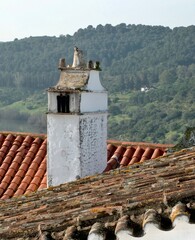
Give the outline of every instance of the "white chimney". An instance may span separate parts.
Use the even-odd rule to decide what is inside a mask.
[[[74,64],[74,67],[65,67],[65,59],[61,59],[59,65],[61,72],[59,81],[57,85],[48,89],[48,109],[47,120],[48,152],[47,161],[47,172],[48,186],[54,186],[80,178],[98,173],[102,173],[106,166],[107,153],[106,149],[107,131],[107,92],[100,83],[99,74],[99,62],[97,62],[95,67],[90,60],[88,68],[82,64],[81,66],[75,64],[75,62],[83,62],[73,60]],[[76,57],[81,57],[77,55]]]

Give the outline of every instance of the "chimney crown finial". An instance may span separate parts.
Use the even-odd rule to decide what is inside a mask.
[[[84,64],[84,60],[83,51],[81,50],[76,46],[74,48],[73,62],[72,67],[75,68],[84,66],[85,62]]]

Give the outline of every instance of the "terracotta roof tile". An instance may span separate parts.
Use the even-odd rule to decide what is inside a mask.
[[[10,168],[12,168],[16,170],[16,173],[18,169],[20,165],[20,164],[22,161],[23,160],[21,156],[20,158],[17,158],[15,162],[14,159],[9,167]]]
[[[46,135],[41,135],[37,134],[35,135],[26,133],[0,133],[0,197],[4,199],[19,195],[47,187],[46,159],[47,149],[47,140]],[[163,155],[166,151],[166,148],[170,145],[154,144],[145,143],[123,142],[111,140],[107,142],[108,162],[105,171],[108,171],[120,167],[130,165],[136,162],[145,161],[146,159],[155,158]]]
[[[32,179],[28,176],[26,176],[24,180],[25,181],[22,181],[14,195],[14,196],[18,196],[25,193],[26,190],[31,180]]]
[[[15,175],[16,171],[17,170],[10,167],[6,174],[7,175],[13,177]]]
[[[2,181],[3,184],[3,182],[9,184],[12,178],[12,177],[6,174]],[[0,184],[0,186],[1,186],[1,185]]]
[[[2,171],[0,177],[0,182],[2,180],[6,173],[9,167],[9,164],[5,162],[1,165],[1,169]]]
[[[149,147],[147,147],[144,152],[141,158],[140,162],[142,162],[151,158],[154,151],[154,150]]]
[[[107,168],[103,171],[108,171],[112,169],[114,169],[120,166],[120,162],[123,156],[124,151],[125,153],[125,148],[121,146],[118,146],[115,150],[114,154],[113,154],[108,162]]]
[[[2,179],[6,172],[6,170],[1,167],[0,170],[0,178]]]
[[[29,168],[26,174],[26,176],[28,176],[32,178],[32,180],[35,174],[36,170],[32,169],[34,168]]]
[[[19,196],[24,194],[25,190],[24,189],[26,189],[26,185],[27,185],[26,183],[24,188],[23,187],[23,186],[19,188],[17,188],[17,191],[12,195],[15,197]]]
[[[132,157],[135,151],[135,148],[134,147],[130,147],[128,148],[127,148],[124,154],[120,164],[122,168],[122,166],[127,166],[131,160]]]
[[[156,158],[160,156],[166,155],[166,150],[169,146],[170,147],[174,145],[160,144],[154,144],[139,142],[141,143],[131,142],[123,142],[111,140],[109,140],[108,143],[107,148],[109,156],[107,166],[104,172],[108,171],[117,167],[119,167],[118,166],[120,162],[120,167],[122,167],[147,160]],[[118,155],[114,153],[118,149],[120,153],[120,151],[121,147],[123,150],[122,157],[118,158]]]
[[[10,181],[2,181],[0,185],[0,189],[2,193],[6,190],[9,184],[7,183]]]
[[[6,191],[1,198],[2,199],[7,199],[13,196],[14,192],[14,190],[9,188],[9,189],[6,190]]]
[[[187,228],[194,229],[195,219],[195,190],[194,186],[195,182],[195,148],[188,149],[159,158],[154,161],[145,161],[141,164],[135,164],[119,170],[115,170],[100,174],[88,177],[47,189],[36,191],[37,184],[42,181],[39,177],[35,177],[37,172],[24,193],[25,186],[18,190],[20,194],[26,193],[26,195],[6,201],[1,201],[0,208],[1,213],[0,218],[1,227],[0,238],[3,239],[54,239],[59,240],[64,239],[126,239],[133,238],[142,239],[149,238],[153,230],[160,236],[163,234],[168,234],[166,239],[174,239],[168,236],[173,231],[178,231],[185,236]],[[6,192],[1,199],[7,199],[13,194],[12,190]],[[41,169],[45,168],[46,157],[40,164]],[[184,233],[181,232],[181,224],[184,224]],[[43,176],[46,183],[46,172]]]
[[[19,175],[23,176],[23,172],[24,173],[24,175],[27,170],[29,166],[25,161],[23,161],[17,173]]]
[[[156,158],[163,155],[164,154],[163,150],[162,150],[158,148],[156,149],[155,149],[151,157],[151,159],[155,159]]]
[[[47,177],[46,173],[45,173],[39,187],[39,189],[43,189],[47,187]]]
[[[35,176],[31,182],[31,184],[35,184],[38,188],[39,187],[42,179],[40,176],[39,174],[39,176]],[[37,188],[36,187],[36,189],[37,189]],[[27,190],[28,190],[28,189],[27,188]]]
[[[0,160],[1,164],[0,169],[0,195],[3,199],[12,197],[16,192],[19,193],[22,187],[22,194],[26,189],[24,189],[24,185],[22,181],[24,177],[30,175],[33,179],[38,169],[39,165],[46,154],[46,142],[43,135],[35,137],[27,134],[1,133],[0,136]],[[20,190],[17,192],[18,188]]]
[[[18,175],[16,174],[12,181],[10,185],[13,183],[17,184],[18,186],[20,184],[21,180],[22,179],[24,175],[22,177],[22,174]]]
[[[26,183],[28,186],[31,181],[34,178],[32,176],[26,174],[26,176],[24,177],[24,179],[22,180],[21,185],[19,186],[19,189],[21,187],[22,189],[25,189],[22,187],[21,186],[24,186],[22,185],[23,183]]]
[[[25,193],[26,194],[28,194],[35,191],[36,189],[37,191],[37,188],[38,184],[32,183],[31,183],[27,189]]]
[[[19,183],[18,185],[17,183],[12,181],[8,188],[7,187],[7,191],[9,189],[11,189],[15,192],[18,187]]]
[[[129,165],[131,165],[140,161],[142,156],[144,152],[144,148],[143,150],[140,146],[138,146],[135,151],[130,162],[129,161]]]
[[[1,147],[4,141],[5,136],[2,134],[0,134],[0,147]]]
[[[108,144],[107,147],[107,160],[109,160],[112,155],[113,155],[115,150],[116,150],[116,146],[112,145],[113,144]]]
[[[8,165],[11,163],[11,162],[13,158],[11,157],[13,156],[7,155],[5,159],[4,160],[2,166],[5,162],[7,166]]]
[[[0,150],[1,157],[2,156],[4,156],[8,150],[10,148],[4,144],[3,145]]]

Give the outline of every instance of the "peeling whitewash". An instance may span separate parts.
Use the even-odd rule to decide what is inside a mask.
[[[105,237],[99,234],[93,233],[88,236],[87,240],[105,240]]]
[[[99,71],[94,70],[69,69],[67,68],[61,71],[59,82],[56,86],[48,90],[48,106],[47,123],[48,141],[47,172],[48,186],[54,186],[80,178],[98,173],[102,173],[106,166],[107,156],[107,109],[108,107],[107,92],[101,84],[99,77]],[[68,108],[61,110],[61,102],[57,98],[60,94],[67,95],[69,100],[65,102],[68,106]]]
[[[151,223],[147,223],[144,228],[145,235],[141,237],[133,237],[131,232],[126,230],[122,230],[118,232],[117,233],[117,240],[139,240],[137,239],[144,240],[185,240],[194,240],[195,238],[195,225],[188,222],[190,220],[185,217],[187,216],[180,216],[175,219],[175,220],[173,224],[174,228],[168,231],[164,231],[159,229],[155,224]]]
[[[81,164],[81,177],[98,173],[102,173],[106,166],[107,162],[107,143],[106,145],[107,137],[107,113],[94,114],[93,112],[93,114],[85,115],[81,115],[80,118],[80,144],[81,156],[80,160]]]
[[[106,165],[106,159],[107,121],[107,113],[92,113],[94,114],[80,115],[58,114],[48,114],[47,122],[48,124],[47,128],[48,130],[48,162],[47,166],[48,180],[48,186],[55,186],[67,182],[72,181],[78,178],[93,174],[100,173],[105,169]]]

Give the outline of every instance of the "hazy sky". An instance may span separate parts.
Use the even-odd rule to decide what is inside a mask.
[[[17,38],[19,39],[31,36],[56,36],[69,34],[71,35],[80,28],[85,28],[89,25],[93,25],[95,27],[99,24],[105,25],[107,23],[114,25],[122,23],[131,24],[159,25],[172,27],[195,25],[195,0],[0,0],[0,41],[11,41]]]

